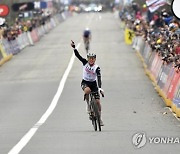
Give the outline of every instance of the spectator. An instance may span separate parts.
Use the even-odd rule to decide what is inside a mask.
[[[126,23],[127,23],[128,27],[134,31],[136,37],[134,39],[133,44],[133,48],[138,49],[138,37],[143,37],[145,41],[149,44],[152,49],[153,52],[157,52],[162,58],[164,64],[168,64],[173,63],[174,67],[178,73],[180,69],[180,22],[171,15],[172,14],[163,9],[160,13],[155,12],[151,18],[149,17],[147,18],[151,21],[148,22],[141,18],[140,10],[136,10],[137,6],[134,4],[132,7],[134,11],[134,16],[131,12],[127,12],[132,9],[124,9],[123,16],[122,14],[121,18],[125,19]],[[131,14],[131,16],[136,18],[136,20],[129,19],[124,15],[127,14]]]

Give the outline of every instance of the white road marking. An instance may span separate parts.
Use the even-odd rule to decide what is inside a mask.
[[[23,149],[33,136],[40,127],[40,126],[44,124],[47,119],[52,113],[57,105],[59,99],[63,90],[66,80],[73,65],[75,57],[74,52],[71,57],[70,61],[61,80],[57,91],[50,105],[46,111],[42,116],[38,122],[29,130],[15,146],[10,150],[8,154],[17,154]],[[80,43],[78,43],[77,48],[78,49],[80,45]]]

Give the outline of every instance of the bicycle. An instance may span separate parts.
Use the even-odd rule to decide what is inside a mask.
[[[87,54],[90,48],[90,42],[88,38],[84,43],[86,52]]]
[[[92,122],[92,124],[94,128],[95,131],[97,131],[97,125],[100,132],[101,130],[101,128],[100,119],[101,121],[100,116],[98,106],[97,104],[94,96],[95,92],[92,92],[88,95],[90,96],[90,100],[88,106],[89,104],[90,110],[90,117],[89,117]]]

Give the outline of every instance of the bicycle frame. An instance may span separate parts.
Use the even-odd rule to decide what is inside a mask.
[[[97,124],[100,132],[101,131],[100,118],[100,116],[98,106],[94,96],[94,93],[93,92],[89,94],[90,98],[89,104],[90,108],[90,112],[91,110],[90,115],[92,121],[92,125],[93,125],[95,131],[97,131]]]

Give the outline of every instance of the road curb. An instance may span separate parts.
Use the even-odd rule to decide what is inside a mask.
[[[0,62],[0,66],[1,66],[6,62],[10,60],[13,56],[12,54],[9,55],[3,58]]]

